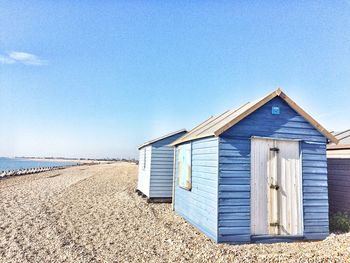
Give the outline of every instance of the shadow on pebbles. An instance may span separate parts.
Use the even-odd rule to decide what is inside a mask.
[[[187,261],[198,262],[345,262],[350,260],[350,234],[332,235],[324,241],[314,242],[247,245],[217,245],[172,212],[170,204],[148,204],[135,193],[137,177],[137,165],[122,162],[118,163],[82,167],[71,167],[60,171],[59,175],[54,171],[4,180],[0,180],[0,262],[183,262]]]

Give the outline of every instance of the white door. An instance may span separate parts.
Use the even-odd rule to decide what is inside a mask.
[[[301,173],[299,143],[298,141],[284,140],[277,140],[257,138],[252,138],[251,147],[251,231],[252,235],[302,235],[303,229],[302,206]]]

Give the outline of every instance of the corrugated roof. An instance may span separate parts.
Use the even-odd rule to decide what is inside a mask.
[[[189,132],[186,135],[192,136],[197,134],[201,129],[204,126],[213,120],[215,118],[212,116],[210,117],[195,127]]]
[[[342,132],[335,132],[334,135],[338,140],[339,141],[337,145],[333,143],[328,145],[327,148],[328,149],[332,150],[333,149],[350,149],[350,129],[349,129]]]
[[[348,130],[346,130],[342,132],[335,134],[335,137],[339,140],[339,144],[347,144],[349,143],[350,145],[350,129]]]
[[[283,93],[281,89],[278,89],[273,92],[262,98],[252,102],[249,102],[236,109],[229,110],[218,116],[209,118],[209,119],[186,134],[171,144],[173,146],[184,142],[202,138],[214,136],[218,136],[227,130],[259,108],[265,104],[269,101],[278,96],[282,98],[291,107],[308,121],[317,129],[331,141],[337,144],[337,139],[329,132],[317,122],[308,114],[303,110],[293,101],[284,93]]]
[[[156,142],[172,136],[180,133],[187,132],[187,130],[186,129],[182,129],[165,135],[152,140],[146,142],[139,146],[138,149],[140,149],[144,147],[152,144]]]

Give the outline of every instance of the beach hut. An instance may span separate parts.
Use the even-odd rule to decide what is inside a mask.
[[[185,134],[186,130],[183,129],[146,142],[139,147],[139,170],[138,177],[137,192],[147,197],[149,201],[171,201],[172,195],[172,187],[173,165],[174,154],[173,147],[168,145]]]
[[[328,140],[336,143],[337,139],[317,122],[282,91],[279,89],[258,100],[245,104],[239,108],[227,111],[220,115],[210,118],[173,143],[175,150],[174,193],[173,205],[175,212],[214,241],[220,243],[284,242],[296,240],[316,240],[325,238],[329,233],[326,147]]]
[[[340,212],[346,212],[350,213],[350,129],[339,133],[334,133],[335,136],[339,141],[338,145],[332,144],[332,143],[327,146],[328,178],[329,192],[329,208],[331,213]]]

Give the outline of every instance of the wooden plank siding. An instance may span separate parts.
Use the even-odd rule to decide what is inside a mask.
[[[346,212],[350,213],[350,158],[328,158],[328,174],[329,196],[329,207],[331,213],[340,212]]]
[[[169,137],[163,139],[152,144],[151,169],[150,183],[149,198],[172,198],[173,173],[173,156],[174,154],[173,147],[168,145],[170,144],[185,134],[182,132]]]
[[[159,198],[163,197],[170,198],[172,197],[172,185],[173,163],[173,151],[172,147],[165,146],[161,147],[152,147],[152,157],[150,184],[150,198]]]
[[[139,190],[149,198],[172,198],[173,158],[173,147],[168,145],[173,142],[182,136],[187,132],[183,131],[168,137],[159,140],[139,149],[139,165],[138,184],[137,189]],[[146,150],[146,167],[147,168],[143,169],[144,158],[145,148]]]
[[[236,243],[243,242],[245,243],[250,241],[250,164],[250,138],[226,138],[222,136],[219,141],[219,203],[218,226],[218,242],[232,242]],[[230,186],[231,191],[224,191]]]
[[[175,182],[175,212],[182,216],[186,220],[212,239],[217,242],[217,238],[218,190],[218,138],[208,138],[190,142],[192,145],[192,150],[191,154],[192,160],[192,187],[191,191],[178,187],[177,159],[177,155],[176,153]]]
[[[301,141],[303,181],[302,185],[303,191],[303,203],[304,235],[306,239],[322,239],[328,235],[328,202],[326,148],[326,138],[316,129],[280,98],[276,97],[221,135],[219,139],[219,160],[218,219],[218,242],[238,243],[251,241],[250,217],[250,201],[251,137],[256,136],[286,139],[296,139]],[[271,113],[272,106],[277,106],[281,109],[278,116]]]
[[[326,144],[322,143],[316,143],[304,141],[302,144],[302,156],[303,186],[304,220],[304,235],[308,240],[316,239],[314,240],[322,239],[328,236],[329,232],[328,193],[327,170]]]

